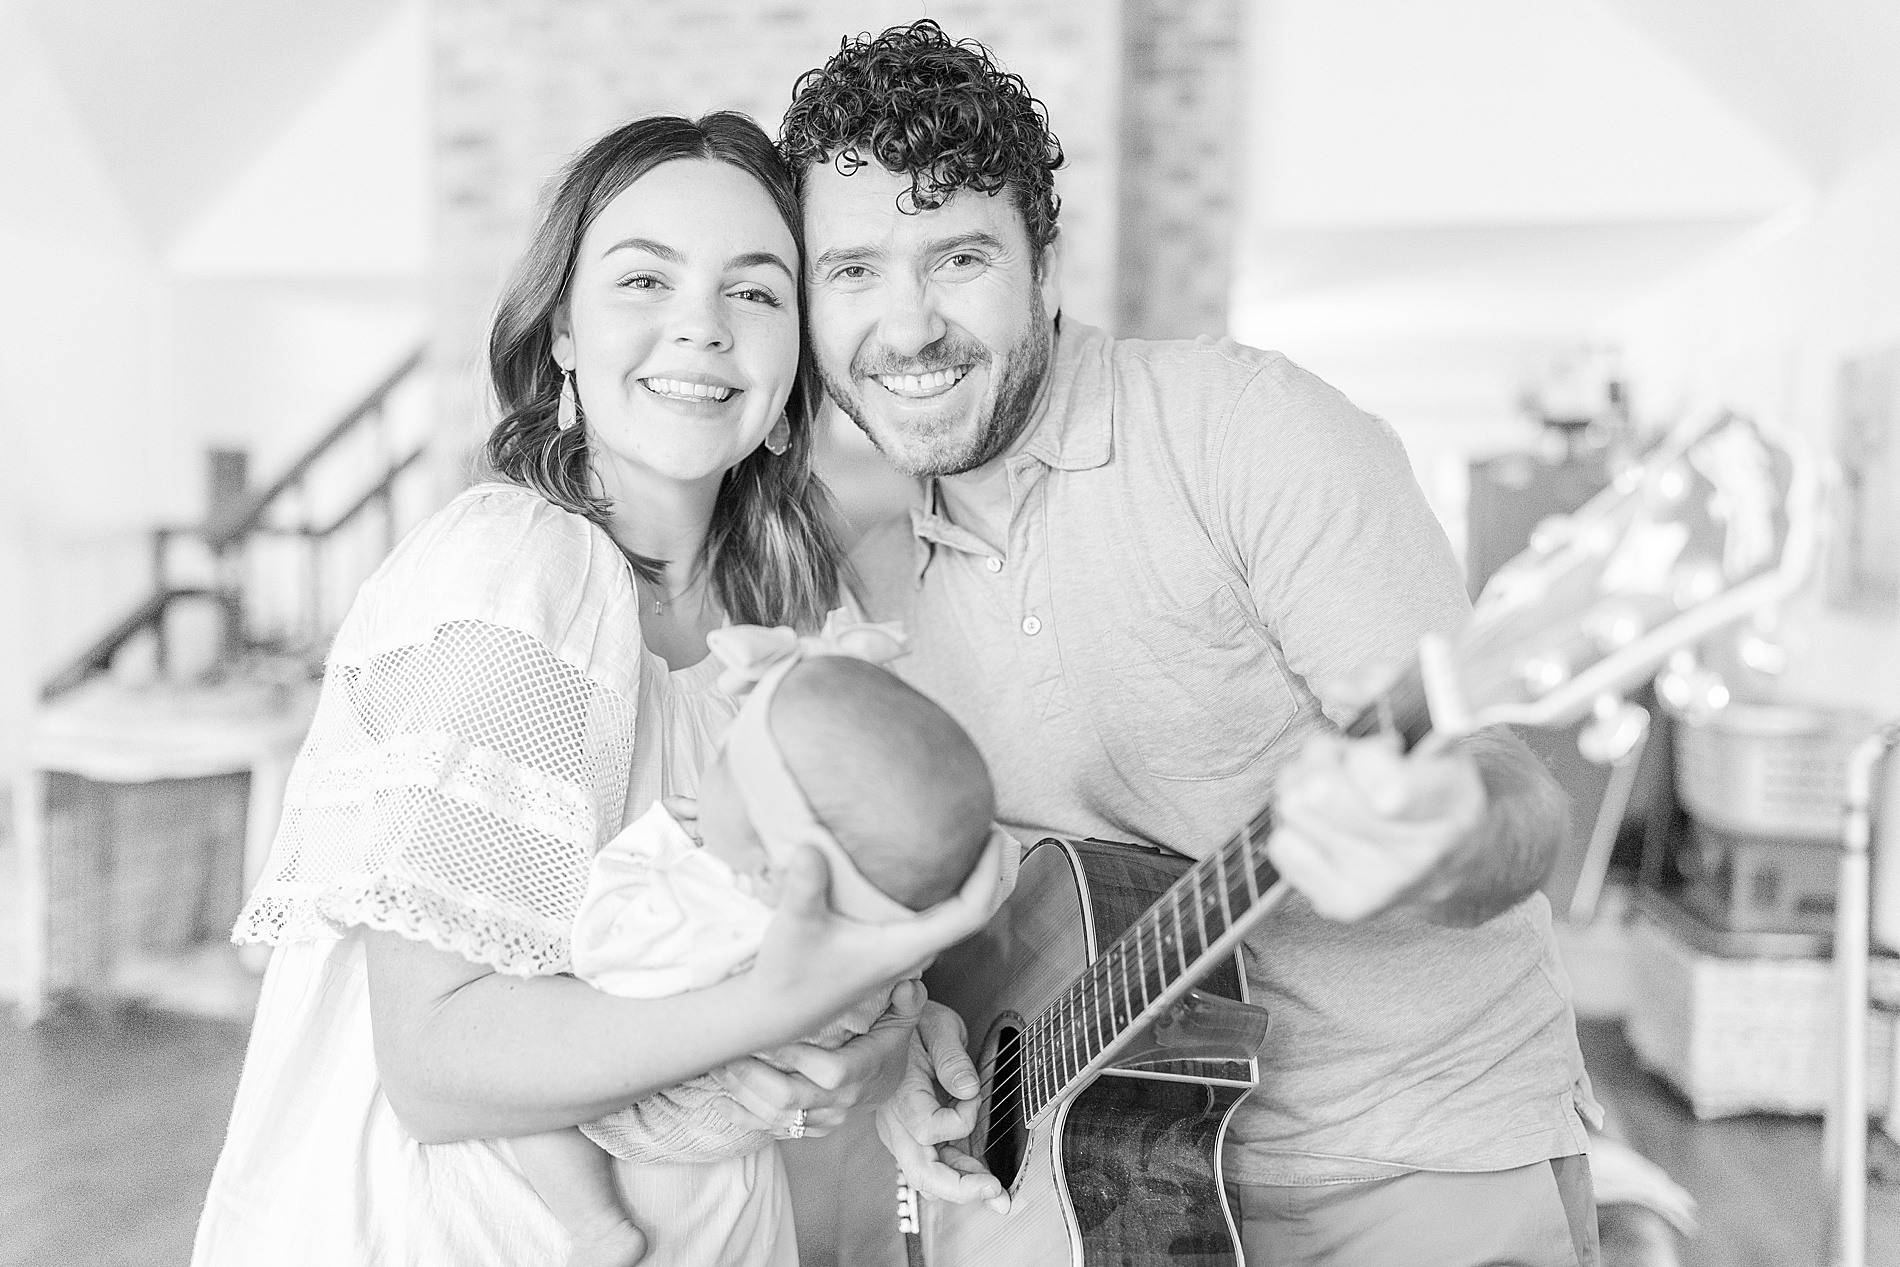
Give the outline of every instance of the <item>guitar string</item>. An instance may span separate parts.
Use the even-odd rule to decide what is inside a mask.
[[[1036,1109],[1023,1115],[1024,1122],[1057,1096],[1103,1046],[1097,1045],[1090,1051],[1066,1042],[1056,1042],[1057,1032],[1074,1012],[1060,1006],[1091,991],[1099,995],[1106,984],[1110,1001],[1109,1017],[1117,1033],[1138,1014],[1132,1004],[1134,989],[1128,979],[1130,946],[1138,950],[1141,936],[1160,936],[1159,902],[1130,925],[1059,1002],[1024,1027],[1029,1032],[1019,1041],[1018,1052],[1027,1052],[1035,1067],[1023,1071],[1020,1054],[1017,1090],[995,1102],[990,1111],[992,1121],[1015,1110],[1022,1104],[1033,1100]],[[1232,911],[1226,900],[1234,886],[1225,869],[1227,854],[1247,856],[1243,872],[1254,873],[1252,823],[1213,854],[1188,869],[1191,875],[1210,870],[1222,875],[1219,895],[1224,913]],[[1122,994],[1130,1009],[1126,1018],[1113,1016],[1113,975],[1118,962],[1122,972]],[[1153,934],[1142,923],[1148,914],[1156,917]],[[994,1071],[982,1090],[994,1091]],[[1211,915],[1212,911],[1203,904],[1199,909]],[[1041,1053],[1056,1053],[1056,1061]]]
[[[1146,964],[1148,957],[1141,954],[1141,939],[1150,938],[1155,948],[1157,994],[1167,987],[1167,971],[1161,952],[1166,936],[1162,926],[1163,913],[1159,901],[1135,920],[1099,960],[1110,978],[1118,961],[1123,973],[1123,997],[1128,1006],[1127,1017],[1110,1017],[1117,1033],[1139,1014],[1132,1001],[1137,988],[1150,1001]],[[1003,1096],[991,1109],[992,1121],[1025,1105],[1021,1120],[1028,1121],[1065,1088],[1106,1044],[1095,1045],[1091,1050],[1065,1040],[1054,1048],[1065,1056],[1051,1079],[1046,1068],[1032,1072],[1031,1077],[1019,1079],[1019,1093]],[[1133,948],[1141,974],[1138,986],[1128,982],[1129,950]],[[1037,1019],[1063,1024],[1066,1018],[1059,1009],[1052,1009]],[[1080,980],[1084,986],[1095,984],[1103,974],[1093,971]],[[1238,839],[1239,851],[1252,856],[1251,841]]]
[[[989,1111],[992,1120],[1031,1101],[1036,1106],[1022,1116],[1025,1122],[1057,1096],[1106,1044],[1096,1045],[1090,1051],[1065,1042],[1055,1043],[1049,1029],[1062,1026],[1071,1014],[1060,1005],[1092,988],[1099,993],[1102,984],[1108,983],[1111,1005],[1109,1018],[1117,1034],[1140,1013],[1133,1006],[1134,988],[1128,980],[1129,948],[1134,947],[1138,961],[1146,962],[1140,954],[1140,938],[1152,935],[1158,947],[1162,941],[1158,901],[1123,933],[1055,1007],[1047,1010],[1024,1028],[1033,1031],[1026,1046],[1019,1039],[1019,1051],[1045,1049],[1060,1053],[1052,1078],[1047,1064],[1021,1077],[1020,1062],[1017,1092],[999,1099]],[[1253,873],[1252,823],[1209,858],[1192,866],[1187,875],[1204,870],[1219,870],[1225,879],[1225,855],[1231,853],[1248,857],[1243,872]],[[1125,1018],[1113,1016],[1113,974],[1118,962],[1122,972],[1122,994],[1129,1011]],[[1166,980],[1157,953],[1158,983],[1165,990]],[[1155,917],[1152,934],[1143,927],[1143,919]],[[1140,988],[1147,999],[1145,967]],[[983,1089],[994,1090],[994,1074]],[[1231,891],[1232,881],[1227,879],[1220,888]],[[1227,892],[1221,894],[1223,910],[1231,909],[1225,901]]]
[[[1167,978],[1159,957],[1161,938],[1159,899],[1111,944],[1053,1005],[1026,1024],[1018,1043],[1018,1076],[1012,1092],[990,1106],[990,1120],[1033,1102],[1035,1108],[1022,1114],[1025,1123],[1061,1093],[1081,1070],[1108,1044],[1070,1046],[1071,1031],[1064,1028],[1071,1023],[1077,999],[1105,982],[1109,989],[1109,1020],[1116,1035],[1144,1009],[1134,1009],[1128,977],[1128,952],[1132,944],[1139,963],[1143,919],[1155,916],[1154,936],[1157,948],[1158,985],[1165,992]],[[1231,929],[1233,922],[1229,900],[1233,882],[1227,875],[1225,864],[1230,852],[1239,863],[1249,896],[1246,909],[1250,909],[1259,901],[1253,834],[1261,820],[1255,819],[1208,857],[1194,863],[1180,879],[1186,878],[1210,870],[1218,873],[1222,882],[1217,888],[1224,924]],[[1121,961],[1123,998],[1130,1008],[1125,1019],[1113,1016],[1113,974],[1116,960]],[[1055,1053],[1053,1077],[1048,1062],[1031,1071],[1023,1070],[1024,1057],[1040,1048]],[[995,1070],[979,1087],[979,1096],[994,1091]],[[1027,1085],[1037,1076],[1050,1086],[1046,1094]],[[1144,1000],[1148,999],[1145,968],[1140,985]],[[1168,890],[1178,902],[1179,879]],[[1077,1062],[1069,1068],[1069,1052]],[[1204,938],[1200,954],[1205,954],[1207,943]]]

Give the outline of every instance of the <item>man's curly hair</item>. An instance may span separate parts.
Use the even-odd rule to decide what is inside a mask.
[[[1002,70],[984,45],[973,39],[954,41],[928,18],[842,42],[840,50],[824,66],[801,75],[780,129],[779,144],[801,187],[815,165],[829,162],[847,176],[874,160],[890,172],[910,175],[912,185],[897,201],[906,213],[938,208],[956,191],[969,189],[988,194],[1008,189],[1021,213],[1038,269],[1042,252],[1056,238],[1059,204],[1052,173],[1065,161],[1061,145],[1049,129],[1046,111],[1019,76]]]

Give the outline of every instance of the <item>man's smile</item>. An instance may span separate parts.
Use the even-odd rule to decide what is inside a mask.
[[[925,399],[942,394],[959,384],[972,368],[970,363],[922,374],[879,374],[870,376],[887,391],[894,395],[907,399]]]

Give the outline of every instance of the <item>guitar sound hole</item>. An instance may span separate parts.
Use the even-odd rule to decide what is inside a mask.
[[[1022,1101],[1021,1030],[1019,1026],[1006,1024],[997,1030],[992,1083],[982,1155],[985,1166],[1008,1188],[1014,1181],[1020,1168],[1026,1143]]]

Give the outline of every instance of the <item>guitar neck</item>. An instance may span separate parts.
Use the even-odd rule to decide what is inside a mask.
[[[1242,940],[1287,892],[1263,848],[1275,821],[1269,804],[1217,851],[1197,862],[1070,983],[1068,989],[1026,1027],[1023,1037],[1025,1117],[1032,1119],[1076,1085],[1106,1068],[1141,1031],[1177,1004],[1211,967],[1237,950]],[[1421,673],[1416,662],[1382,696],[1344,728],[1354,738],[1390,730],[1408,751],[1431,730]]]

